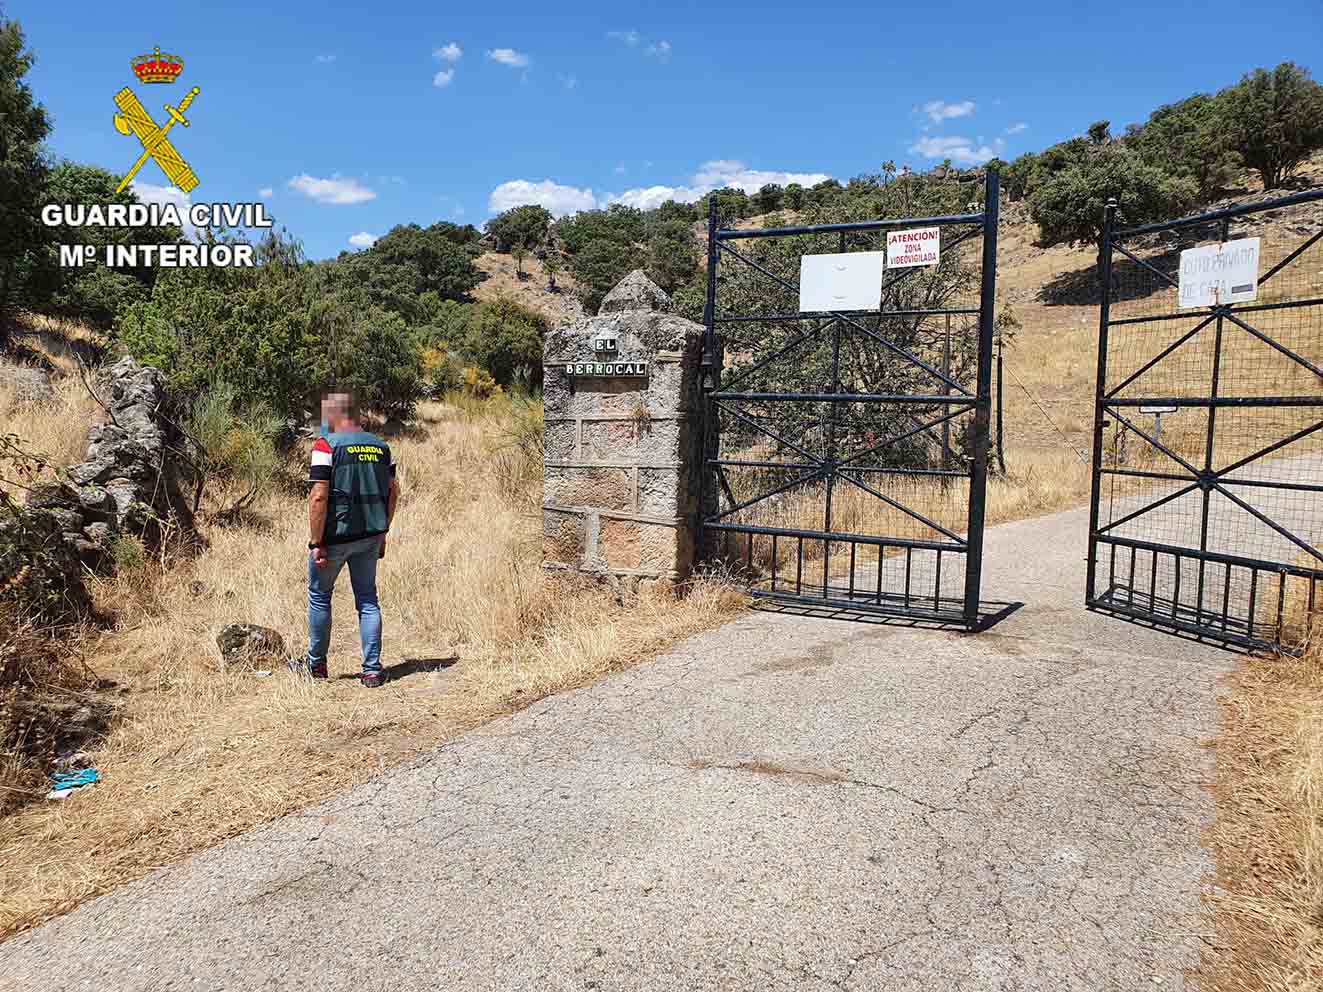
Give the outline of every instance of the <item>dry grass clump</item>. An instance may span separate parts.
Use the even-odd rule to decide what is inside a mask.
[[[76,375],[61,377],[52,383],[54,395],[51,401],[37,403],[21,401],[12,389],[0,384],[0,418],[4,424],[0,432],[17,435],[25,440],[30,450],[41,455],[54,466],[67,466],[82,461],[86,452],[88,428],[102,417],[101,407],[88,392],[80,378]]]
[[[242,525],[206,528],[209,547],[200,557],[163,570],[155,561],[124,569],[116,577],[102,581],[98,600],[116,613],[115,630],[89,635],[84,650],[100,676],[118,684],[117,724],[91,755],[103,782],[63,802],[33,804],[0,821],[0,935],[23,929],[145,873],[256,825],[326,798],[370,774],[546,695],[589,682],[603,673],[630,665],[676,640],[722,622],[742,608],[743,596],[722,586],[697,584],[682,598],[645,590],[622,607],[609,590],[576,578],[552,579],[543,574],[540,545],[540,456],[532,448],[522,419],[536,419],[537,409],[515,407],[509,400],[467,405],[425,404],[416,430],[390,440],[399,466],[402,500],[379,579],[384,624],[384,662],[406,674],[381,689],[364,691],[354,677],[360,668],[355,616],[346,574],[337,585],[329,684],[309,684],[265,662],[270,676],[249,667],[221,671],[214,636],[225,622],[249,620],[281,631],[291,654],[301,653],[305,640],[306,503],[289,492],[266,495]],[[416,672],[406,659],[459,655],[459,662],[436,673]],[[537,472],[514,459],[538,457]]]
[[[17,348],[39,363],[47,365],[58,375],[76,374],[80,368],[95,364],[104,346],[103,338],[94,330],[78,322],[45,315],[25,313],[19,315],[16,339]]]
[[[91,692],[96,681],[91,671],[34,620],[20,615],[11,602],[0,600],[0,817],[46,792],[55,761],[62,751],[76,747],[103,726],[106,706]]]
[[[1212,899],[1218,936],[1197,976],[1206,992],[1308,992],[1323,987],[1323,638],[1319,637],[1321,615],[1303,619],[1296,610],[1291,623],[1310,627],[1314,636],[1303,657],[1248,658],[1229,680],[1229,691],[1222,700],[1226,731],[1216,743],[1218,816],[1205,839],[1218,863],[1217,889]]]

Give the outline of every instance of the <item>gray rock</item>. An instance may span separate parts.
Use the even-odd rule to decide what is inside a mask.
[[[84,527],[82,533],[91,543],[104,550],[108,550],[115,533],[110,524],[103,522],[95,522]]]
[[[599,315],[638,310],[668,312],[671,308],[671,298],[659,287],[649,279],[641,269],[636,269],[628,274],[606,295],[599,309]]]
[[[142,539],[148,547],[155,547],[168,538],[194,544],[199,542],[189,501],[184,494],[186,475],[173,455],[186,441],[167,414],[162,373],[127,358],[101,370],[96,389],[110,416],[110,421],[90,428],[85,459],[68,470],[69,482],[42,484],[28,494],[26,527],[37,529],[47,540],[47,546],[58,554],[67,585],[66,598],[85,604],[87,599],[81,577],[86,569],[105,570],[111,566],[110,545],[115,536],[123,531]]]
[[[19,401],[25,403],[40,403],[49,402],[54,394],[48,374],[39,369],[0,363],[0,386],[12,390]]]
[[[75,506],[77,502],[76,490],[71,487],[59,482],[37,483],[27,494],[26,503],[28,508],[36,510]]]
[[[81,531],[84,526],[84,516],[76,510],[65,507],[54,507],[46,511],[53,520],[58,524],[62,531]]]
[[[87,485],[79,488],[77,495],[77,503],[84,517],[90,521],[115,521],[117,516],[117,509],[116,502],[105,488],[94,485]]]
[[[250,663],[260,660],[278,660],[284,657],[285,651],[283,639],[279,633],[272,629],[249,623],[232,623],[225,626],[217,637],[217,644],[220,650],[223,665]]]

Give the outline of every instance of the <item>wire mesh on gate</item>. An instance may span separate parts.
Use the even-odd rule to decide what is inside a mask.
[[[1298,650],[1309,635],[1318,608],[1323,607],[1323,228],[1317,207],[1321,191],[1179,221],[1111,232],[1104,242],[1104,264],[1111,266],[1102,316],[1093,522],[1090,539],[1088,604],[1240,646]],[[1178,294],[1182,251],[1258,238],[1257,291],[1252,300],[1182,308]]]
[[[704,507],[706,553],[743,567],[756,594],[803,603],[820,603],[969,624],[977,619],[977,593],[970,609],[971,513],[976,503],[980,525],[987,442],[991,319],[980,321],[991,286],[984,249],[987,216],[980,214],[767,230],[712,231],[709,347],[714,366],[707,410],[711,431]],[[797,284],[804,255],[884,251],[888,231],[927,224],[940,228],[941,252],[937,266],[889,269],[884,274],[878,310],[801,314]],[[981,435],[974,423],[981,409]]]

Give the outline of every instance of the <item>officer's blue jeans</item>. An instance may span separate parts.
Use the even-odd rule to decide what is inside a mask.
[[[342,569],[347,563],[358,617],[364,673],[381,671],[381,622],[376,585],[376,575],[382,536],[325,547],[328,559],[320,569],[314,564],[312,554],[308,554],[308,612],[309,644],[306,663],[311,667],[326,665],[332,623],[332,590]]]

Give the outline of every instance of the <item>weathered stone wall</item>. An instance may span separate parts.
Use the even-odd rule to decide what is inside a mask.
[[[548,333],[544,343],[545,464],[543,512],[544,561],[547,566],[613,576],[681,580],[693,569],[700,465],[699,412],[699,368],[703,327],[668,313],[670,299],[640,272],[633,272],[607,296],[597,317],[582,319]],[[646,362],[649,370],[643,378],[570,376],[566,364],[592,362]],[[613,336],[618,343],[614,354],[594,353],[593,340]]]
[[[102,370],[97,379],[98,396],[106,408],[109,422],[91,427],[86,459],[68,470],[68,481],[43,485],[30,494],[27,503],[33,519],[46,524],[90,567],[100,564],[116,534],[127,533],[154,545],[170,536],[189,543],[197,538],[190,504],[182,490],[177,456],[186,442],[163,412],[165,392],[162,374],[154,368],[142,366],[128,357]]]

